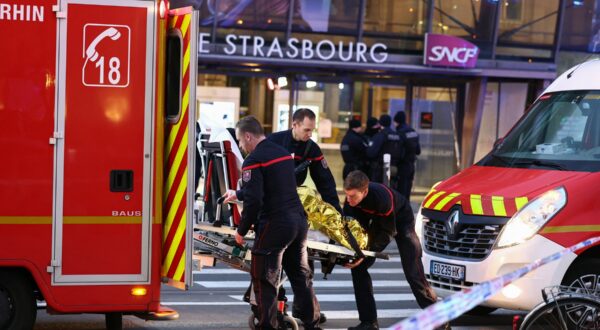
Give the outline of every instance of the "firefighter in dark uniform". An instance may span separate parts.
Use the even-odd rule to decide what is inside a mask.
[[[320,148],[315,142],[311,140],[312,133],[315,129],[316,125],[316,116],[310,109],[304,108],[300,108],[293,113],[292,120],[292,128],[288,130],[274,133],[267,137],[268,140],[281,146],[293,155],[295,163],[296,185],[301,186],[306,179],[309,170],[312,179],[323,200],[336,208],[340,213],[342,212],[334,178]],[[294,304],[291,313],[295,318],[298,314],[298,307]],[[320,323],[326,322],[326,316],[321,312],[320,317]],[[314,264],[311,260],[310,267],[314,272]],[[281,288],[282,292],[286,292]]]
[[[417,132],[406,123],[406,115],[404,111],[398,111],[394,117],[394,122],[396,125],[396,129],[403,139],[405,153],[398,166],[397,177],[397,190],[409,201],[415,172],[415,164],[417,156],[421,154],[421,149],[419,141],[419,136]]]
[[[359,171],[352,171],[344,181],[344,189],[346,196],[344,207],[344,214],[357,219],[368,234],[368,250],[382,252],[392,239],[396,240],[404,273],[419,306],[424,308],[436,302],[437,296],[426,280],[421,260],[422,251],[420,243],[415,231],[415,221],[413,212],[409,202],[396,191],[382,184],[370,182],[365,174]],[[348,328],[354,330],[378,329],[377,318],[377,312],[373,292],[372,282],[368,270],[376,260],[371,257],[357,259],[352,263],[346,265],[351,271],[356,303],[361,323],[357,326]]]
[[[323,200],[333,206],[341,212],[340,204],[336,189],[335,181],[326,161],[320,148],[315,142],[310,139],[316,126],[316,116],[310,109],[302,108],[294,112],[292,119],[292,128],[288,130],[274,133],[267,137],[267,139],[285,148],[288,152],[294,156],[296,171],[296,185],[301,186],[306,179],[309,170],[318,191],[321,195]]]
[[[397,185],[397,174],[398,166],[405,153],[404,146],[404,142],[401,136],[396,131],[396,130],[390,127],[391,123],[391,117],[385,114],[380,117],[379,121],[383,128],[381,131],[374,136],[371,144],[367,149],[367,155],[371,161],[371,181],[380,183],[384,183],[383,162],[383,154],[390,154],[391,158],[390,181],[389,186],[395,189]]]
[[[320,310],[312,286],[312,274],[308,264],[306,245],[308,226],[305,213],[297,193],[294,177],[294,161],[286,150],[266,139],[260,124],[254,117],[250,116],[240,120],[236,126],[236,134],[242,150],[249,153],[242,166],[242,190],[244,207],[241,220],[234,238],[238,244],[244,244],[243,238],[253,224],[257,235],[252,250],[251,278],[257,303],[258,329],[270,329],[277,328],[277,304],[278,288],[282,265],[290,281],[294,294],[295,303],[300,307],[300,318],[304,324],[305,329],[318,329],[319,314]],[[226,201],[235,199],[235,193],[227,195]]]
[[[362,129],[360,120],[353,119],[349,121],[349,128],[346,134],[342,140],[340,150],[341,150],[341,154],[345,164],[343,170],[343,180],[351,171],[356,170],[367,171],[368,167],[367,163],[366,150],[368,146],[368,139],[361,133]]]

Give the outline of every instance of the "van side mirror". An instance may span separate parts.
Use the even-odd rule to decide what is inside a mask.
[[[496,140],[495,141],[493,145],[493,149],[496,149],[504,140],[504,138],[499,138]]]

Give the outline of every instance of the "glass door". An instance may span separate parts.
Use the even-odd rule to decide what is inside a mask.
[[[457,87],[442,87],[414,86],[413,91],[412,111],[410,124],[420,135],[421,154],[418,158],[416,165],[415,179],[413,185],[413,192],[420,193],[427,193],[432,185],[456,173],[458,168],[458,159],[457,151],[458,147],[455,120],[457,112]]]

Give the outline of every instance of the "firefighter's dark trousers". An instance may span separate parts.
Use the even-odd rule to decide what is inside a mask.
[[[397,221],[397,234],[395,237],[399,250],[404,273],[414,295],[420,307],[424,308],[436,302],[437,296],[425,278],[423,267],[421,261],[422,249],[415,231],[415,221],[413,217],[403,217],[403,221]],[[361,264],[351,270],[353,284],[356,303],[359,314],[359,318],[361,322],[372,322],[377,321],[377,311],[375,302],[371,277],[367,270],[375,263],[375,258],[367,257]],[[370,246],[369,250],[378,252],[383,251],[389,242],[383,233],[378,233],[379,235],[369,235]]]
[[[299,306],[301,311],[300,318],[305,327],[309,329],[318,325],[320,311],[318,303],[314,294],[312,283],[312,277],[308,262],[306,246],[308,225],[304,214],[299,212],[292,214],[286,214],[260,223],[252,253],[251,276],[258,309],[258,329],[277,329],[277,297],[282,265],[291,284],[294,295],[295,304]]]
[[[375,258],[367,257],[362,263],[351,270],[353,286],[354,288],[355,299],[359,315],[360,322],[373,322],[377,320],[377,312],[374,297],[372,282],[372,280],[368,270],[375,262]]]
[[[396,221],[397,233],[395,238],[399,251],[402,265],[405,276],[418,303],[421,308],[425,308],[430,305],[436,302],[437,296],[425,278],[424,271],[421,259],[422,257],[422,249],[419,240],[415,231],[415,221],[413,217],[409,217],[411,221]]]
[[[351,270],[352,279],[356,303],[360,321],[363,322],[373,322],[377,321],[377,311],[375,302],[371,276],[368,272],[368,270],[374,263],[376,259],[372,257],[366,257],[363,262]],[[392,238],[387,234],[383,232],[369,232],[369,250],[372,251],[379,252],[383,251]]]

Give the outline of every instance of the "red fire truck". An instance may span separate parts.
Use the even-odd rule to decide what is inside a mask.
[[[189,8],[170,11],[168,1],[140,0],[10,0],[0,2],[0,35],[2,47],[0,66],[0,150],[5,153],[0,162],[0,329],[27,329],[33,327],[38,301],[45,301],[49,313],[106,313],[108,326],[120,327],[122,314],[134,314],[146,317],[175,314],[160,307],[160,288],[163,281],[183,289],[191,285],[191,212],[186,211],[193,199],[193,154],[195,132],[188,129],[195,118],[196,44],[197,15]]]

